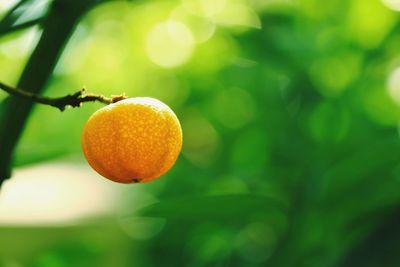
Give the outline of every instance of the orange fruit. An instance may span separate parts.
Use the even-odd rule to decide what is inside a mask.
[[[84,127],[81,141],[84,154],[91,167],[101,175],[113,181],[121,183],[129,183],[148,182],[165,174],[175,163],[181,150],[182,144],[182,130],[178,119],[174,113],[167,105],[156,99],[145,97],[137,97],[123,100],[104,107],[95,112],[89,119]]]

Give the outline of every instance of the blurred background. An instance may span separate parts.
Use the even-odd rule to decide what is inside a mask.
[[[45,94],[49,96],[62,96],[85,87],[91,92],[107,95],[125,93],[130,96],[152,96],[167,103],[181,120],[184,134],[183,152],[172,170],[162,178],[148,184],[122,185],[111,182],[96,174],[84,160],[80,145],[81,130],[88,117],[103,105],[91,103],[61,112],[52,107],[37,105],[32,113],[16,151],[13,177],[3,184],[0,194],[0,267],[41,266],[45,267],[82,266],[189,266],[355,267],[400,267],[400,145],[399,132],[400,108],[400,0],[394,0],[215,0],[151,0],[145,1],[112,1],[96,6],[84,16],[62,54]],[[14,86],[40,36],[41,28],[35,26],[0,37],[0,81]],[[45,12],[51,1],[34,0],[22,20]],[[0,13],[4,14],[18,1],[0,0]],[[0,92],[0,100],[7,96]]]

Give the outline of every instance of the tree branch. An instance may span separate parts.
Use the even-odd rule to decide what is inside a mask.
[[[42,22],[43,20],[43,18],[37,18],[13,26],[5,28],[0,27],[0,35],[10,34],[11,33],[28,28],[38,24]]]
[[[76,107],[80,107],[82,103],[87,102],[100,102],[105,104],[109,104],[117,102],[126,98],[124,94],[107,97],[100,95],[89,93],[86,92],[85,88],[83,88],[77,92],[73,94],[67,95],[63,97],[52,98],[43,96],[37,95],[33,93],[16,88],[10,86],[0,82],[0,88],[9,94],[14,96],[26,98],[31,100],[34,102],[55,107],[59,109],[60,111],[64,111],[67,106]]]
[[[43,32],[23,71],[16,87],[21,88],[30,93],[38,95],[44,90],[54,68],[62,51],[81,17],[96,4],[99,0],[53,0],[43,20]],[[11,171],[13,155],[14,150],[22,134],[34,103],[29,98],[10,96],[4,99],[0,104],[0,186],[3,181],[11,176]]]

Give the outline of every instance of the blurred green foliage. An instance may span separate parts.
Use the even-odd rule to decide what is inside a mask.
[[[66,48],[45,95],[58,96],[73,92],[85,85],[90,91],[109,95],[124,92],[131,96],[152,96],[160,99],[172,107],[181,120],[184,133],[184,148],[178,163],[162,180],[139,187],[160,201],[149,206],[128,211],[121,224],[129,228],[139,224],[143,235],[134,239],[104,218],[78,227],[28,229],[1,227],[0,266],[203,266],[394,267],[400,264],[397,248],[400,244],[400,143],[398,129],[400,114],[400,31],[399,2],[395,0],[339,0],[322,2],[315,0],[172,0],[168,1],[112,1],[97,7],[84,17]],[[63,112],[44,106],[36,106],[16,152],[16,165],[21,166],[67,155],[80,155],[80,135],[83,124],[100,104],[86,104],[82,108]],[[16,81],[40,33],[37,27],[29,30],[6,35],[0,39],[0,80],[11,84]]]

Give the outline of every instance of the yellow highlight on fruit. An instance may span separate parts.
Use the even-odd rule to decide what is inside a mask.
[[[138,97],[123,100],[109,105],[96,111],[89,119],[84,127],[82,137],[82,146],[84,154],[91,167],[104,177],[119,183],[142,183],[151,181],[165,174],[176,162],[182,147],[182,130],[178,119],[174,113],[167,105],[156,99],[145,97]]]

